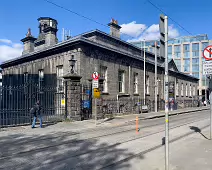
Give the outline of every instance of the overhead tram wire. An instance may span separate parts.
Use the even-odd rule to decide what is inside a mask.
[[[93,19],[78,13],[67,8],[63,6],[57,4],[51,1],[47,0],[42,0],[57,7],[67,11],[76,15],[83,18],[93,22],[100,25],[105,27],[110,28],[109,26],[99,22]],[[131,38],[133,39],[136,37],[133,37],[127,34],[120,31],[120,33],[123,33],[121,34],[126,35]]]
[[[167,16],[168,16],[168,18],[174,22],[176,24],[183,30],[189,34],[189,35],[193,36],[195,36],[184,27],[176,21],[173,19],[166,13],[160,8],[152,2],[149,0],[145,0],[148,2],[162,13]],[[197,38],[198,41],[201,42],[201,40]]]

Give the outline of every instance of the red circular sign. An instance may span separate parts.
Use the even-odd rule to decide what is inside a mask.
[[[212,45],[208,46],[203,50],[203,57],[207,60],[212,60]]]
[[[98,72],[94,72],[92,75],[92,77],[94,80],[98,80],[99,78],[99,73]]]

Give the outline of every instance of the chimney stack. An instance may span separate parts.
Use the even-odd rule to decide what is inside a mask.
[[[121,26],[118,25],[118,21],[114,19],[112,19],[110,23],[107,25],[110,26],[110,35],[111,35],[115,37],[120,38],[120,32]]]
[[[54,44],[58,43],[57,34],[58,29],[57,28],[57,24],[58,24],[56,20],[52,18],[48,17],[40,17],[39,19],[38,17],[39,25],[39,34],[37,40],[35,41],[35,45],[36,49],[34,50],[39,50],[49,46],[56,45]]]
[[[29,27],[27,34],[25,38],[24,38],[20,40],[22,41],[24,45],[24,49],[22,53],[23,54],[29,53],[34,51],[34,41],[37,39],[35,38],[31,35],[31,30]]]

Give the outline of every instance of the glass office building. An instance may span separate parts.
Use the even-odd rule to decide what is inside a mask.
[[[199,95],[205,95],[205,91],[208,87],[208,81],[206,77],[202,74],[202,62],[206,60],[202,57],[202,53],[205,47],[209,46],[207,45],[212,45],[212,40],[209,40],[207,35],[205,33],[204,35],[190,36],[181,37],[172,39],[169,39],[168,44],[168,58],[174,60],[176,65],[178,68],[178,70],[187,74],[191,75],[200,79],[198,89]],[[146,50],[154,53],[154,47],[152,47],[155,41],[143,41],[139,42],[131,42],[136,46],[141,47],[146,49]],[[159,46],[159,41],[158,44]]]

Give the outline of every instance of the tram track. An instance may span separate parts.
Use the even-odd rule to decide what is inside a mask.
[[[112,163],[104,166],[98,169],[99,170],[104,170],[104,169],[113,167],[128,161],[134,158],[138,157],[143,156],[143,155],[155,150],[160,148],[164,146],[161,144],[159,144],[146,150],[140,152],[136,154],[134,154],[126,158]],[[193,134],[197,132],[194,131],[190,131],[192,132],[189,132],[173,139],[169,141],[169,145],[170,144],[181,139],[183,139],[183,138]],[[201,128],[199,129],[203,130],[209,127],[210,127],[210,125],[206,125]]]
[[[64,138],[62,137],[67,136],[72,135],[70,136],[74,138],[68,139],[68,141],[71,140],[77,139],[74,137],[78,137],[85,134],[90,133],[91,135],[94,134],[94,136],[86,139],[98,138],[107,136],[114,135],[121,133],[123,133],[135,130],[135,128],[131,128],[124,130],[121,128],[133,125],[131,126],[135,125],[134,120],[123,125],[116,127],[116,132],[110,133],[110,129],[114,131],[114,127],[107,127],[107,131],[109,132],[105,132],[105,127],[101,127],[98,131],[101,135],[96,135],[95,137],[96,131],[96,129],[91,128],[93,129],[86,130],[82,132],[59,132],[52,134],[51,133],[47,135],[54,135],[56,136],[46,137],[46,135],[43,135],[36,138],[31,139],[31,138],[27,140],[27,143],[34,143],[38,141],[45,140],[50,140]],[[139,128],[144,129],[151,127],[162,125],[165,122],[154,123],[154,122],[153,119],[149,119],[147,120],[142,120],[145,121],[149,121],[150,125],[141,126],[141,127]],[[180,118],[176,115],[171,116],[173,119],[177,117],[178,117],[176,121],[180,121],[186,119],[184,118],[185,117]],[[4,144],[4,146],[11,145],[15,142],[7,142],[6,144],[0,140],[0,145]],[[185,114],[184,116],[191,116],[187,118],[185,118],[188,119],[193,118],[194,114]],[[164,119],[162,118],[156,118],[155,120]],[[199,115],[197,116],[201,117],[203,116]],[[195,113],[195,114],[199,114],[197,113],[199,112]],[[60,134],[59,135],[55,135],[56,134]]]
[[[42,151],[47,150],[52,147],[55,147],[61,145],[70,144],[70,141],[67,141],[67,143],[59,143],[56,145],[49,146],[41,148],[36,148],[38,149],[31,150],[24,152],[20,152],[13,154],[5,156],[0,158],[0,162],[1,161],[7,160],[15,156],[26,156],[32,152],[34,153]],[[100,151],[100,150],[109,148],[121,145],[125,143],[126,143],[140,139],[142,139],[159,133],[164,132],[164,129],[162,130],[151,133],[148,134],[143,136],[131,138],[131,139],[120,141],[122,142],[117,142],[111,145],[105,147],[92,150],[89,150],[89,154],[90,153],[94,153]],[[64,159],[65,158],[57,158],[57,157],[51,161],[48,162],[48,164],[55,163],[62,161],[64,161],[67,159],[68,159],[81,156],[87,154],[88,152],[83,152],[83,151],[80,153],[76,153],[72,155],[69,155],[69,157]],[[175,129],[179,127],[183,126],[197,122],[199,122],[207,119],[208,118],[203,118],[199,120],[192,121],[175,126],[174,126],[169,129]],[[145,152],[150,152],[150,151],[158,148],[158,147],[162,145],[160,144],[151,149],[149,149]],[[136,155],[132,156],[129,158],[127,159],[131,159],[134,157],[139,156],[137,153]],[[179,138],[179,139],[183,138],[183,137],[188,135],[187,133],[186,135],[182,135],[184,136]],[[93,139],[98,138],[100,137],[97,137],[93,138],[86,138],[89,139]],[[140,155],[143,154],[144,154],[143,150],[140,154],[139,152]],[[112,166],[114,166],[114,164],[109,165]],[[71,142],[73,142],[72,140]],[[74,146],[74,143],[73,144]]]

